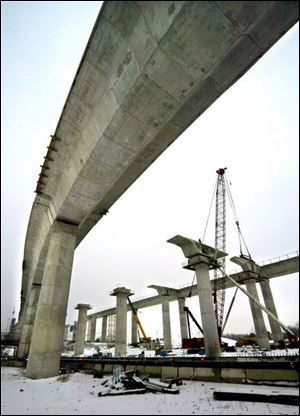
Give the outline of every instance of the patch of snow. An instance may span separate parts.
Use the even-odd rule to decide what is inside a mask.
[[[299,409],[295,406],[270,403],[259,403],[236,401],[217,401],[213,399],[213,391],[230,387],[231,391],[248,392],[260,392],[271,393],[275,388],[266,386],[249,386],[236,384],[214,383],[184,380],[178,395],[172,395],[161,393],[148,393],[140,395],[98,397],[98,393],[101,389],[101,383],[107,379],[111,380],[111,375],[100,379],[95,378],[90,374],[79,372],[70,375],[37,380],[28,379],[24,377],[24,369],[7,367],[1,367],[1,415],[8,415],[151,415],[155,414],[170,415],[181,415],[185,414],[196,415],[232,415],[236,414],[251,415],[299,415]],[[283,394],[298,394],[298,388],[285,388],[275,387],[277,391]]]

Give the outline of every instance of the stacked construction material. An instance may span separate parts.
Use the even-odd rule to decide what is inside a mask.
[[[157,392],[173,394],[179,394],[179,389],[172,388],[173,383],[174,384],[178,385],[182,384],[182,380],[177,378],[168,380],[168,383],[156,382],[150,381],[148,376],[144,375],[139,377],[134,370],[127,371],[121,372],[120,368],[116,368],[118,369],[114,369],[113,376],[111,380],[105,380],[102,384],[103,390],[98,393],[98,397],[107,396],[123,395],[134,394],[143,394],[147,392]]]

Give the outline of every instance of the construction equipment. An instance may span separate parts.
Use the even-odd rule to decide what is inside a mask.
[[[182,341],[182,348],[189,349],[196,349],[203,348],[204,346],[204,338],[199,338],[191,337],[190,322],[189,318],[191,317],[191,318],[196,325],[199,330],[203,335],[203,331],[201,327],[187,306],[186,308],[186,306],[183,308],[186,313],[187,322],[188,326],[188,330],[189,338],[183,338]]]
[[[214,197],[215,195],[215,248],[224,252],[226,252],[226,194],[227,194],[237,228],[238,232],[240,251],[241,257],[246,257],[250,260],[252,259],[242,234],[239,223],[236,210],[233,199],[225,172],[226,168],[220,168],[216,171],[217,175],[217,178],[211,202],[208,216],[202,240],[203,242],[206,231]],[[218,260],[218,267],[214,268],[213,287],[213,295],[214,305],[217,327],[220,343],[221,345],[221,336],[228,319],[232,306],[236,296],[236,291],[231,302],[225,321],[223,326],[223,319],[225,299],[225,279],[222,278],[225,272],[225,257]],[[242,251],[242,241],[247,251],[247,256]]]
[[[257,342],[255,334],[254,334],[247,337],[241,338],[238,339],[236,343],[236,347],[240,347],[249,345],[252,346],[256,346],[257,344]]]
[[[216,171],[218,175],[217,179],[216,198],[215,225],[215,248],[224,252],[226,251],[226,209],[225,186],[225,180],[224,175],[227,168],[221,168]],[[213,294],[215,309],[216,320],[219,338],[221,343],[222,328],[224,308],[225,298],[225,282],[222,278],[220,281],[219,277],[222,277],[219,270],[215,268],[214,273],[214,285]],[[220,259],[219,258],[219,262],[225,270],[225,257]]]
[[[134,307],[128,295],[128,301],[130,306],[132,310],[133,315],[140,331],[142,331],[141,332],[143,336],[142,338],[138,332],[139,339],[141,343],[150,343],[151,341],[151,337],[147,337],[144,330],[142,325],[138,317],[137,312]]]

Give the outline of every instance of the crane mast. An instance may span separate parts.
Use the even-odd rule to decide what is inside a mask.
[[[216,199],[215,224],[215,248],[226,252],[226,205],[225,184],[225,180],[224,176],[226,168],[221,168],[216,171],[217,175]],[[215,312],[218,331],[219,336],[221,339],[221,335],[224,311],[225,295],[224,279],[217,279],[223,276],[221,272],[217,268],[214,271],[214,288],[213,292]],[[219,260],[220,265],[225,271],[225,257]]]

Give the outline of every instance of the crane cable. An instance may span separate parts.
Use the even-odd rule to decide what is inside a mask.
[[[204,240],[208,224],[208,223],[210,216],[213,202],[216,192],[217,185],[218,179],[219,178],[217,178],[214,189],[210,205],[208,216],[206,223],[205,229],[203,234],[202,241],[203,243],[204,241]]]
[[[250,260],[252,260],[251,256],[245,241],[242,233],[240,227],[236,210],[232,196],[228,182],[226,174],[224,174],[225,178],[227,193],[229,197],[229,200],[233,214],[236,226],[237,226],[238,232],[239,242],[240,250],[240,254],[243,255],[242,250],[242,245],[241,238],[243,242],[249,256]]]
[[[205,228],[202,239],[202,242],[204,242],[204,240],[208,224],[212,207],[213,202],[216,191],[217,185],[217,179],[216,181],[212,197],[209,210],[208,217],[207,219]],[[192,295],[192,289],[196,275],[196,273],[194,273],[194,274],[188,297],[191,297]],[[200,241],[201,243],[201,240]]]
[[[195,272],[193,278],[189,293],[188,297],[190,298],[192,295],[192,289],[196,275],[196,274]]]

